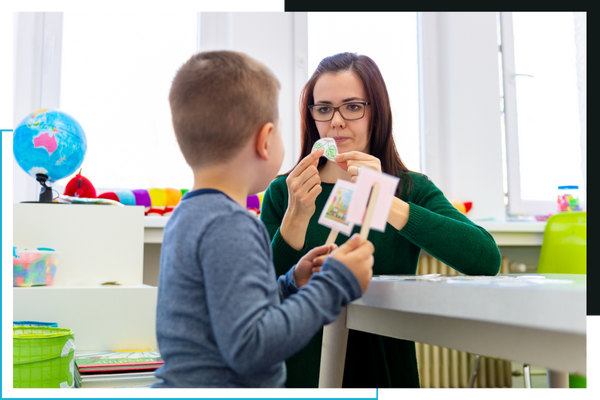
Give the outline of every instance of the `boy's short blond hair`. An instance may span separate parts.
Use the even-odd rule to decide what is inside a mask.
[[[179,68],[173,80],[169,95],[173,126],[179,146],[187,163],[193,168],[203,167],[208,165],[226,161],[236,154],[247,142],[255,131],[267,122],[276,124],[278,120],[278,98],[280,83],[269,69],[261,63],[242,53],[230,51],[209,51],[197,53]]]

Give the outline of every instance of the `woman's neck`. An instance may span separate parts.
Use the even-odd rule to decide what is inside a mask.
[[[319,174],[322,182],[327,183],[335,183],[339,179],[350,181],[350,174],[337,165],[337,163],[329,161],[319,168]]]

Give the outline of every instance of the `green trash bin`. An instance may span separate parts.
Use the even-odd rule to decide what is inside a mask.
[[[74,359],[75,345],[73,331],[69,329],[50,327],[16,326],[13,330],[13,388],[75,388],[74,371],[75,366]]]

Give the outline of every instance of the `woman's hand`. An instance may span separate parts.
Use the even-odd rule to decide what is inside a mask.
[[[323,153],[323,149],[318,149],[304,158],[288,176],[286,180],[286,184],[288,188],[288,208],[287,212],[299,217],[310,219],[316,210],[315,203],[316,197],[321,193],[322,189],[320,185],[321,181],[317,168],[319,158]]]
[[[324,149],[317,149],[302,160],[288,176],[286,180],[286,184],[288,188],[288,207],[282,222],[280,233],[285,241],[294,249],[299,250],[304,247],[305,235],[310,219],[316,210],[315,201],[317,197],[322,191],[321,180],[317,168],[319,158],[323,155]]]
[[[371,155],[357,151],[349,151],[351,152],[341,153],[336,156],[335,160],[338,165],[339,166],[350,174],[352,182],[356,182],[360,167],[369,167],[381,172],[381,163],[379,159]]]

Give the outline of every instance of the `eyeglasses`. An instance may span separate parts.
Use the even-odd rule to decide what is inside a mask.
[[[339,111],[341,117],[345,120],[357,120],[363,118],[365,114],[365,110],[369,102],[349,102],[336,107],[324,104],[309,105],[308,107],[314,120],[320,122],[326,122],[332,120],[333,117],[336,110]]]

